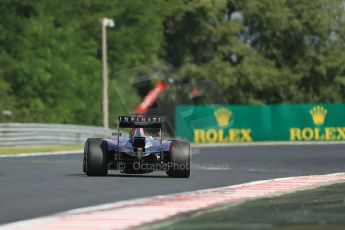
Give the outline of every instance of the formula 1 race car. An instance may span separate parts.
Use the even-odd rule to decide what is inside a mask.
[[[190,145],[188,141],[182,140],[162,140],[162,121],[161,117],[143,116],[135,113],[135,115],[119,116],[117,137],[113,139],[111,138],[88,138],[85,143],[83,159],[83,171],[89,176],[106,176],[109,170],[120,170],[121,173],[130,174],[140,174],[152,172],[158,170],[165,171],[169,177],[187,178],[190,176],[191,154]],[[125,128],[129,129],[129,135],[121,135],[120,128]]]

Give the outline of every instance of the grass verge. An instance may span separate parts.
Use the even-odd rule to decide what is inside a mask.
[[[275,229],[292,230],[302,229],[309,230],[334,229],[345,229],[345,183],[339,183],[311,190],[297,192],[273,198],[268,198],[245,202],[236,206],[224,206],[200,212],[187,216],[166,221],[152,226],[148,226],[148,229],[166,229],[170,230],[183,229],[196,229],[200,230],[219,229],[248,229],[253,230],[262,229],[277,230]]]
[[[71,151],[75,150],[78,151],[84,148],[80,145],[74,145],[72,146],[36,146],[16,147],[0,147],[0,155],[9,155],[25,153],[32,153],[47,152],[66,151]]]

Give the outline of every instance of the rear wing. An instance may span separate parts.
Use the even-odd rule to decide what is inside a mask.
[[[162,139],[162,123],[163,119],[161,117],[155,116],[127,115],[129,116],[119,116],[118,125],[118,133],[120,133],[119,130],[121,128],[159,128],[160,132],[160,157],[161,165],[163,162]],[[118,135],[118,145],[119,147],[120,141],[120,135]],[[120,149],[118,148],[118,155],[119,153]]]
[[[162,128],[162,118],[157,116],[144,116],[142,117],[138,116],[134,116],[128,115],[130,116],[119,116],[119,128]]]

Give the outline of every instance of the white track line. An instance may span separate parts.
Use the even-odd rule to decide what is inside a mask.
[[[170,218],[179,215],[197,211],[203,209],[230,203],[236,204],[244,201],[266,197],[276,196],[281,194],[308,189],[328,184],[345,181],[345,173],[337,173],[335,174],[317,175],[283,178],[258,181],[237,185],[182,193],[131,200],[112,203],[73,210],[50,216],[16,222],[0,226],[0,230],[27,229],[100,229],[126,229],[152,223]]]
[[[199,147],[203,148],[212,147],[233,147],[252,146],[271,146],[300,145],[325,145],[344,144],[345,146],[345,141],[331,141],[333,142],[327,141],[299,141],[301,142],[295,141],[297,142],[289,141],[260,141],[256,142],[252,142],[232,143],[224,143],[204,144],[194,144],[190,145],[194,148],[198,148]]]
[[[60,155],[75,154],[79,154],[83,152],[83,150],[73,150],[69,151],[62,151],[46,152],[28,153],[11,154],[1,155],[0,154],[0,158],[5,158],[22,157],[28,157],[39,156],[56,155]]]
[[[344,144],[345,146],[345,141],[323,142],[315,142],[317,141],[309,142],[308,141],[302,142],[298,142],[278,141],[276,142],[262,142],[240,143],[228,143],[206,144],[191,144],[191,147],[195,149],[201,148],[218,147],[238,147],[259,146],[270,146],[301,145],[331,145]],[[0,158],[19,157],[45,156],[48,155],[59,155],[74,154],[78,154],[83,152],[82,148],[81,150],[65,151],[48,152],[26,153],[12,154],[0,155]],[[195,153],[194,155],[198,154],[199,153]]]

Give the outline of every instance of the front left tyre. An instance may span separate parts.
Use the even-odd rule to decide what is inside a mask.
[[[108,164],[107,153],[106,142],[101,139],[97,138],[88,138],[85,143],[84,149],[83,166],[83,171],[89,176],[106,176],[108,171]]]

